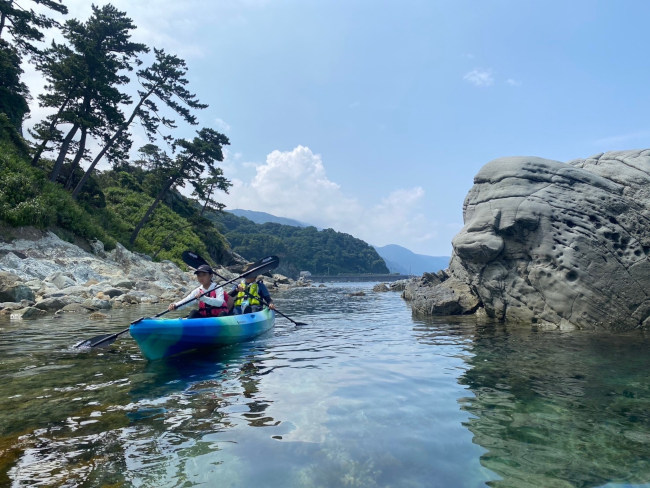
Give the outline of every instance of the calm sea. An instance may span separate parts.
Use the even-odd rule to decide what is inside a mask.
[[[18,322],[0,318],[0,486],[23,487],[404,487],[650,487],[650,337],[645,333],[563,332],[477,323],[472,319],[416,319],[397,292],[374,293],[371,283],[346,283],[294,290],[274,295],[280,311],[309,325],[298,327],[278,315],[275,330],[256,341],[200,355],[188,355],[147,363],[128,334],[107,349],[81,352],[69,349],[74,342],[99,334],[120,331],[136,318],[165,310],[165,304],[112,312],[107,320],[94,321],[78,315]],[[366,296],[349,296],[361,290]]]

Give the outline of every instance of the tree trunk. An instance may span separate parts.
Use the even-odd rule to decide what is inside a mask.
[[[123,124],[118,129],[102,148],[82,177],[78,184],[76,186],[72,193],[72,197],[76,199],[81,190],[96,166],[106,153],[114,144],[117,139],[122,133],[125,130],[130,126],[145,100],[153,93],[153,87],[147,94],[142,97],[134,109],[128,120]]]
[[[161,190],[154,201],[148,209],[143,217],[140,221],[136,226],[129,240],[129,244],[133,246],[138,235],[140,231],[148,220],[153,212],[157,207],[166,193],[172,186],[176,180],[176,177],[170,177],[168,182]]]
[[[5,24],[6,14],[4,13],[3,12],[0,18],[0,40],[2,36],[2,31],[4,30]]]
[[[65,189],[67,190],[71,188],[74,180],[74,170],[78,167],[81,160],[85,151],[86,140],[87,132],[87,128],[83,127],[81,130],[81,134],[79,143],[79,147],[71,166],[67,181],[66,180]]]
[[[211,200],[210,194],[211,195],[215,185],[211,185],[207,193],[207,196],[204,204],[199,214],[201,218],[204,214]]]
[[[32,166],[36,166],[49,141],[51,140],[51,136],[43,140],[36,150],[31,162]],[[66,99],[57,112],[57,113],[53,118],[48,128],[48,133],[51,134],[54,130],[57,124],[61,114],[66,107],[70,99]]]
[[[79,127],[79,123],[75,123],[66,136],[63,141],[62,145],[60,149],[59,154],[49,179],[53,182],[56,182],[57,179],[66,156],[71,142]]]

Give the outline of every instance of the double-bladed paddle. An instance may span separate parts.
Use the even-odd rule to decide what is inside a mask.
[[[135,321],[131,322],[129,327],[117,333],[100,335],[79,342],[72,347],[77,348],[84,348],[105,347],[111,344],[121,335],[129,331],[130,326],[138,323],[147,317],[141,317]],[[277,267],[280,259],[276,256],[268,256],[256,262],[248,270],[237,277],[223,283],[221,286],[234,282],[253,273],[259,274]],[[198,296],[188,300],[180,305],[181,306],[188,304],[197,299],[202,295]],[[152,318],[157,318],[169,312],[168,309],[153,316]]]
[[[202,265],[206,265],[210,266],[201,256],[189,250],[182,253],[182,258],[185,263],[189,266],[193,268],[197,268]],[[302,326],[307,324],[303,322],[299,322],[292,319],[280,311],[275,307],[275,312],[282,316],[293,323],[297,326]],[[215,274],[220,278],[225,280],[225,278],[216,273]]]

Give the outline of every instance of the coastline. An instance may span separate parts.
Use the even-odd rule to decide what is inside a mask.
[[[132,252],[118,243],[114,250],[106,252],[101,241],[95,241],[84,247],[64,241],[51,231],[43,231],[29,227],[10,229],[13,239],[6,239],[7,231],[0,240],[0,314],[15,319],[29,319],[53,314],[57,316],[63,313],[89,313],[91,318],[100,319],[105,317],[104,311],[139,304],[169,303],[183,297],[197,285],[192,270],[186,271],[171,261],[154,262],[149,256]],[[272,277],[264,276],[264,282],[270,290],[306,285],[275,273]],[[238,277],[237,269],[216,266],[215,271],[229,280]]]

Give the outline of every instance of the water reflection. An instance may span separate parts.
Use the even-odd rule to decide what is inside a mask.
[[[58,356],[55,361],[85,362],[85,369],[76,364],[75,374],[83,376],[84,382],[70,384],[70,378],[59,379],[63,386],[57,386],[56,374],[46,375],[47,371],[39,365],[38,381],[45,381],[47,394],[38,396],[34,390],[28,403],[24,397],[16,397],[26,408],[12,416],[2,414],[5,421],[0,439],[0,487],[18,480],[24,486],[101,486],[114,483],[141,484],[157,479],[175,479],[188,459],[220,451],[219,443],[205,437],[230,429],[242,419],[252,427],[276,425],[280,422],[265,413],[270,402],[259,393],[258,382],[267,369],[263,364],[257,364],[256,355],[264,353],[264,342],[257,342],[152,362],[136,361],[128,352],[132,344],[126,343],[112,352],[110,358],[94,353]],[[25,390],[34,389],[32,385],[21,384]],[[92,368],[101,368],[103,372],[93,374]]]
[[[277,299],[278,306],[289,315],[310,324],[302,328],[280,319],[270,337],[225,349],[180,356],[150,363],[143,360],[135,342],[125,337],[108,350],[70,353],[66,348],[81,337],[122,330],[126,322],[148,313],[134,309],[135,318],[114,312],[110,321],[86,326],[73,318],[61,318],[53,330],[46,321],[7,325],[14,333],[0,337],[0,486],[157,486],[251,486],[280,487],[367,486],[500,487],[586,487],[648,481],[649,410],[647,339],[640,334],[617,336],[592,333],[533,332],[498,326],[476,326],[474,319],[413,322],[410,310],[397,294],[373,293],[370,285],[354,285],[298,290]],[[348,296],[359,287],[366,297]]]
[[[473,416],[465,425],[474,434],[474,442],[488,450],[481,457],[481,463],[502,477],[487,484],[496,487],[596,487],[612,483],[628,483],[641,484],[650,482],[650,372],[649,337],[641,333],[619,334],[588,332],[532,331],[527,328],[506,327],[497,325],[476,326],[461,323],[444,325],[434,323],[420,330],[420,339],[432,343],[463,337],[467,368],[458,381],[474,394],[460,400],[461,408]]]

